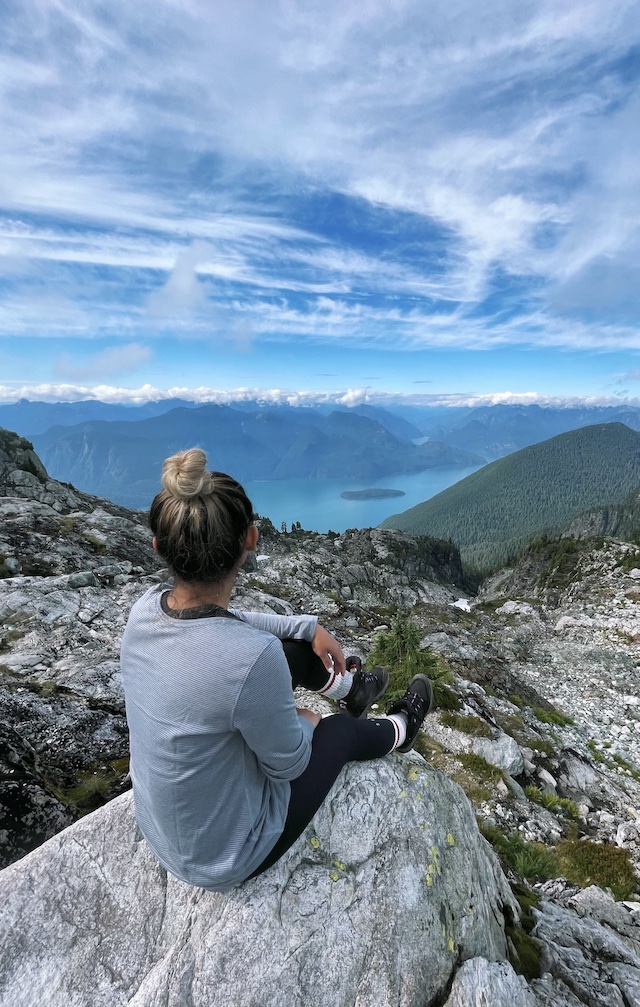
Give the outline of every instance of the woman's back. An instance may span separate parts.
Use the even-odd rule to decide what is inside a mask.
[[[161,602],[166,585],[152,588],[134,605],[123,639],[121,661],[131,742],[131,769],[137,818],[143,833],[163,866],[187,882],[219,890],[234,886],[261,862],[282,830],[289,798],[289,780],[302,773],[310,754],[310,735],[296,714],[289,671],[278,639],[235,617],[175,618]]]

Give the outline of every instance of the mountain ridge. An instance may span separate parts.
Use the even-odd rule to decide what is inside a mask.
[[[425,502],[386,519],[380,527],[453,539],[460,546],[464,561],[487,571],[508,562],[536,535],[557,532],[568,526],[571,520],[589,509],[621,502],[640,485],[640,434],[618,422],[580,428],[528,447],[491,463]]]

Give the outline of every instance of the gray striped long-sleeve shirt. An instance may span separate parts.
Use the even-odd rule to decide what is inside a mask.
[[[312,725],[296,713],[288,666],[279,639],[292,638],[312,640],[318,620],[313,616],[285,617],[255,613],[236,613],[241,618],[209,617],[177,620],[162,609],[161,598],[170,585],[153,586],[133,607],[122,639],[121,664],[130,737],[134,806],[139,827],[161,864],[181,880],[216,891],[229,890],[248,877],[272,848],[284,827],[290,792],[289,782],[305,770],[311,753]]]

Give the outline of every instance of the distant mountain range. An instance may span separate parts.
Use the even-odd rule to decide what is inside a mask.
[[[447,424],[446,416],[427,430],[430,436],[451,446],[460,447],[479,454],[488,461],[503,457],[515,451],[563,433],[590,425],[616,422],[623,423],[632,429],[640,430],[640,409],[624,405],[608,407],[554,408],[535,405],[523,406],[506,405],[477,408]]]
[[[54,426],[70,426],[93,420],[106,421],[129,421],[133,422],[163,414],[175,408],[195,408],[199,404],[185,400],[171,399],[134,405],[113,404],[94,400],[86,400],[75,402],[44,402],[22,399],[15,403],[0,406],[0,427],[19,432],[21,436],[31,439],[36,435],[45,432]]]
[[[432,440],[416,445],[410,436],[417,431],[401,418],[384,416],[384,410],[326,410],[284,407],[254,409],[215,405],[188,408],[180,407],[143,419],[92,420],[69,426],[55,426],[42,433],[29,432],[31,440],[51,475],[93,494],[104,496],[126,506],[146,508],[159,488],[162,460],[176,451],[195,445],[205,448],[211,467],[230,472],[242,481],[305,478],[375,479],[386,475],[417,472],[436,466],[470,466],[482,464],[480,456]]]
[[[360,415],[377,422],[401,440],[415,440],[426,437],[481,455],[486,460],[491,460],[564,432],[584,426],[608,422],[621,422],[633,429],[640,430],[640,408],[626,405],[612,406],[567,407],[504,405],[478,407],[422,406],[393,404],[384,408],[367,404],[348,408],[334,405],[318,405],[303,407],[270,404],[258,401],[230,402],[226,407],[241,413],[253,413],[266,410],[284,415],[326,415],[338,411]],[[93,400],[51,403],[23,400],[0,407],[0,426],[17,431],[29,438],[45,432],[54,426],[69,426],[95,420],[135,422],[164,414],[176,408],[198,409],[201,404],[181,399],[172,399],[135,405],[113,404]]]
[[[473,409],[466,407],[392,405],[387,408],[366,404],[350,408],[328,404],[298,407],[250,401],[216,405],[176,399],[132,405],[104,403],[93,400],[70,403],[32,402],[24,399],[10,405],[0,405],[0,425],[31,439],[53,476],[130,507],[145,507],[158,486],[162,459],[174,450],[199,443],[206,448],[212,465],[235,473],[241,480],[300,478],[324,479],[343,475],[364,480],[419,471],[436,466],[472,466],[490,462],[563,433],[605,422],[621,422],[631,429],[640,430],[640,408],[625,405],[577,408],[500,405]]]
[[[640,487],[640,434],[621,423],[608,423],[578,429],[523,449],[491,463],[429,500],[385,520],[381,527],[453,540],[459,546],[465,563],[485,572],[510,562],[535,535],[563,531],[573,519],[587,511],[593,512],[591,520],[597,530],[631,526],[637,513],[637,503],[633,503]]]

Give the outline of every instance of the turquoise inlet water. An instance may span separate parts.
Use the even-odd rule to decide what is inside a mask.
[[[299,479],[245,482],[245,487],[257,513],[270,519],[278,529],[285,521],[289,529],[293,521],[299,521],[304,529],[325,532],[329,530],[341,532],[349,528],[375,527],[390,515],[398,513],[426,500],[476,471],[479,466],[466,468],[448,467],[433,468],[417,474],[390,476],[370,481],[351,481],[345,478],[328,480]],[[388,499],[346,500],[339,495],[346,490],[360,490],[372,488],[390,488],[405,491],[405,496]]]

